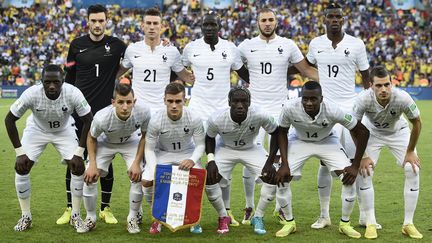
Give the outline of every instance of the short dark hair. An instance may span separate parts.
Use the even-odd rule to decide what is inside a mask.
[[[126,96],[130,94],[131,92],[134,97],[134,92],[131,85],[126,83],[117,83],[115,86],[113,96],[114,100],[115,99],[117,94],[121,95],[122,96]]]
[[[220,27],[221,25],[221,21],[220,17],[216,11],[211,11],[213,10],[206,12],[203,16],[202,21],[203,23],[203,21],[206,17],[211,16],[215,17],[217,22]]]
[[[162,15],[160,10],[158,8],[154,7],[152,8],[147,9],[144,13],[144,17],[147,16],[157,16],[161,18],[162,20]]]
[[[267,13],[270,12],[274,14],[276,18],[276,12],[273,10],[269,8],[261,8],[263,9],[259,10],[259,12],[257,16],[257,19],[259,19],[261,14],[263,13]]]
[[[342,10],[341,4],[340,6],[338,3],[333,3],[335,2],[331,3],[326,7],[325,11],[324,12],[326,16],[328,12],[335,9],[340,9]]]
[[[49,65],[45,66],[42,72],[42,78],[44,78],[46,72],[60,72],[62,77],[63,77],[64,73],[63,69],[58,65],[52,64],[47,64]]]
[[[373,78],[376,77],[380,78],[384,78],[388,76],[390,79],[391,81],[391,77],[390,74],[385,67],[381,65],[376,65],[378,66],[374,66],[370,72],[370,82],[373,83]]]
[[[106,18],[107,18],[107,10],[103,5],[97,4],[95,5],[93,5],[89,6],[87,13],[87,17],[89,18],[90,14],[96,13],[100,13],[102,12],[104,13]]]
[[[305,90],[314,90],[318,89],[320,93],[322,93],[322,89],[320,83],[316,81],[310,81],[306,82],[303,86],[302,91]]]
[[[185,94],[185,88],[183,84],[175,82],[172,82],[168,84],[165,89],[165,95],[170,94],[174,95],[178,94],[182,92]]]
[[[235,93],[242,92],[243,92],[247,95],[249,103],[251,100],[251,96],[250,92],[246,87],[242,86],[237,86],[233,88],[229,91],[228,98],[228,99],[230,103]]]

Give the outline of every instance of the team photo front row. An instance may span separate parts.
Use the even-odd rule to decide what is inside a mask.
[[[229,227],[239,225],[232,215],[223,195],[223,189],[229,186],[234,168],[238,163],[244,166],[249,176],[261,185],[259,200],[256,208],[247,207],[241,223],[251,225],[254,233],[262,235],[267,233],[263,218],[267,208],[272,201],[276,201],[275,213],[278,217],[282,228],[276,232],[276,237],[285,237],[297,230],[292,209],[291,182],[301,179],[303,165],[312,157],[319,159],[335,178],[341,181],[341,214],[338,231],[351,238],[360,238],[361,234],[350,225],[350,216],[358,198],[362,223],[366,227],[365,238],[377,238],[377,232],[382,226],[375,220],[374,192],[372,180],[382,148],[388,147],[405,174],[404,197],[405,215],[401,232],[413,238],[423,238],[412,222],[419,194],[420,160],[416,152],[416,146],[421,130],[420,110],[407,92],[392,87],[390,75],[382,65],[371,68],[370,77],[371,87],[358,94],[351,112],[344,111],[336,104],[323,97],[320,82],[307,81],[302,88],[301,97],[288,100],[283,104],[278,120],[253,103],[249,89],[244,87],[234,87],[228,92],[227,106],[213,112],[205,122],[195,108],[186,106],[185,87],[175,81],[165,87],[163,102],[166,107],[155,111],[136,98],[130,83],[117,83],[112,97],[112,104],[92,114],[91,108],[81,91],[73,85],[64,82],[64,72],[60,66],[51,64],[43,68],[42,83],[28,88],[11,106],[5,120],[8,135],[16,153],[15,172],[15,186],[22,214],[13,230],[22,231],[32,228],[30,172],[47,145],[52,144],[70,170],[72,202],[70,223],[78,233],[90,232],[97,224],[97,183],[99,179],[107,176],[112,160],[119,153],[126,163],[130,186],[127,231],[132,234],[140,232],[140,225],[143,221],[142,200],[152,205],[158,196],[158,185],[156,176],[159,165],[174,165],[181,171],[206,170],[206,178],[200,181],[210,203],[218,214],[217,234],[229,233]],[[348,129],[355,145],[354,155],[349,155],[340,142],[338,129]],[[20,139],[16,123],[28,110],[32,110]],[[331,224],[330,217],[321,215],[311,228],[323,228]],[[266,132],[270,138],[268,153],[262,143],[257,142],[260,130]],[[155,219],[150,226],[150,234],[158,234],[165,223]],[[192,233],[201,233],[202,229],[198,221],[187,225]],[[80,136],[76,135],[74,123],[78,118],[82,124]],[[86,211],[86,218],[82,219],[80,212],[82,200]],[[201,159],[205,153],[207,162],[202,164]],[[404,114],[412,125],[411,130]]]

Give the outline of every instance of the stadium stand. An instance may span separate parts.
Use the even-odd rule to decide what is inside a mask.
[[[45,63],[63,64],[66,58],[68,46],[72,39],[87,32],[86,24],[86,9],[73,6],[69,0],[65,3],[58,0],[43,6],[36,4],[29,8],[21,8],[9,7],[0,9],[0,64],[0,77],[3,85],[16,85],[17,81],[29,85],[40,79],[39,75]],[[365,41],[371,64],[382,63],[394,74],[394,83],[403,87],[414,86],[430,87],[432,83],[432,45],[430,27],[430,17],[426,11],[397,11],[390,6],[390,1],[383,0],[347,1],[345,8],[347,17],[345,31]],[[236,2],[234,7],[218,10],[222,18],[221,36],[238,44],[245,39],[255,36],[257,31],[256,22],[257,10],[264,5],[278,10],[279,23],[278,34],[293,39],[299,46],[302,52],[306,53],[309,41],[314,37],[324,33],[322,9],[328,1],[313,0],[308,3],[300,0],[259,0],[253,1],[241,0]],[[198,1],[191,1],[191,5],[174,2],[164,7],[164,24],[163,32],[180,50],[190,41],[199,37],[201,10]],[[144,38],[140,28],[143,9],[124,9],[117,5],[108,5],[110,18],[107,28],[107,34],[119,37],[127,43],[135,42]],[[301,76],[295,76],[290,79],[302,83]],[[359,76],[356,83],[360,84],[361,80]]]

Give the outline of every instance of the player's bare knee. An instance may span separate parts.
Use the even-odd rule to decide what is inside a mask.
[[[153,181],[142,180],[141,183],[142,186],[146,188],[152,187],[153,185]]]

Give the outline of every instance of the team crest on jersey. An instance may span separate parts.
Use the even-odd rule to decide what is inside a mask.
[[[348,48],[344,50],[345,57],[348,57],[350,53],[350,51],[348,49]]]
[[[104,56],[112,56],[111,52],[110,51],[111,48],[107,42],[105,45],[105,52]]]
[[[62,107],[62,111],[65,112],[67,112],[68,108],[67,106],[63,105]]]
[[[136,123],[135,126],[136,129],[139,129],[140,128],[140,124],[138,123]]]
[[[190,130],[186,125],[183,130],[184,130],[185,134],[188,134]]]
[[[253,132],[255,131],[255,126],[251,125],[252,126],[249,126],[250,131]]]
[[[282,46],[279,46],[278,49],[279,54],[283,54],[283,50]]]
[[[167,60],[168,58],[166,53],[165,52],[162,56],[162,58],[163,62],[167,62]]]
[[[327,127],[328,126],[328,122],[325,120],[324,119],[321,125],[324,127]]]
[[[397,112],[396,114],[396,110],[395,112],[392,108],[392,110],[390,110],[390,114],[393,116],[396,116]]]
[[[223,59],[226,60],[227,56],[226,52],[224,51],[223,50],[222,55]]]

